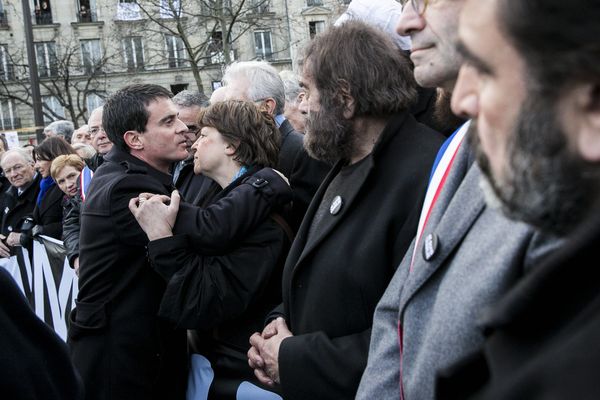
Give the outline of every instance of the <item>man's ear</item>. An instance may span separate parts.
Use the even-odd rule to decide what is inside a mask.
[[[579,131],[577,135],[577,149],[584,159],[591,162],[600,162],[600,82],[597,83],[582,85],[582,87],[575,90],[573,95],[576,109],[575,117],[581,120],[575,124]],[[564,126],[565,130],[569,131],[569,118],[567,118]]]
[[[275,100],[272,98],[268,98],[263,101],[263,105],[265,106],[266,110],[270,115],[275,116],[276,104]]]
[[[129,130],[124,133],[123,138],[127,146],[132,150],[142,150],[144,147],[142,136],[141,132]]]
[[[350,84],[344,79],[338,80],[339,90],[338,95],[341,102],[344,106],[344,110],[343,115],[345,119],[352,119],[354,116],[356,107],[356,103],[354,98],[351,94],[350,88]]]

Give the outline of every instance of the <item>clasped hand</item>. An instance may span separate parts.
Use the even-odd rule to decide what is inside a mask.
[[[173,235],[173,229],[179,208],[180,200],[180,196],[177,190],[172,192],[171,197],[164,195],[159,195],[148,193],[142,193],[137,197],[131,199],[129,203],[129,208],[139,224],[150,240],[155,240]]]
[[[278,361],[280,346],[284,339],[293,336],[292,332],[288,328],[284,319],[280,317],[270,322],[264,329],[262,334],[257,332],[251,336],[250,341],[251,347],[248,353],[248,364],[254,370],[254,374],[261,383],[269,386],[273,386],[280,383],[279,365]]]

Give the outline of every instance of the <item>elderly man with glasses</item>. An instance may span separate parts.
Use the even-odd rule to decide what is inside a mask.
[[[2,210],[2,218],[0,240],[0,257],[10,257],[10,248],[20,243],[20,233],[26,222],[27,218],[32,216],[39,190],[40,174],[35,173],[34,161],[27,151],[20,149],[8,150],[3,154],[0,163],[4,174],[9,181],[11,185],[3,197]]]

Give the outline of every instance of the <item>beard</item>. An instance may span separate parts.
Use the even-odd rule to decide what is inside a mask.
[[[476,120],[471,124],[469,135],[470,144],[476,153],[477,161],[483,173],[482,186],[488,205],[494,208],[500,208],[507,217],[528,223],[545,232],[557,235],[566,235],[582,222],[596,198],[595,188],[598,181],[598,173],[569,147],[566,134],[557,119],[556,102],[538,99],[526,100],[519,115],[515,129],[510,135],[507,144],[508,160],[497,177],[492,170],[489,160],[481,148],[477,134]]]
[[[304,146],[308,153],[311,157],[329,164],[334,164],[339,160],[350,160],[353,152],[353,147],[356,136],[352,129],[352,121],[344,118],[343,111],[343,105],[329,104],[323,99],[321,109],[317,112],[309,112],[306,119],[304,142]]]

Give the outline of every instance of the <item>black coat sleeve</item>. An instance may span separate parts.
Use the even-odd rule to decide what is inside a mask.
[[[68,201],[63,210],[64,215],[63,226],[63,240],[70,266],[73,268],[75,259],[79,258],[79,244],[80,222],[81,199],[79,195],[76,195]]]
[[[58,399],[83,399],[83,388],[80,380],[73,366],[65,343],[41,320],[36,316],[10,276],[4,269],[0,267],[0,325],[2,329],[0,336],[0,345],[2,352],[0,367],[0,386],[2,390],[2,398],[15,399],[53,398]]]
[[[292,200],[292,191],[288,184],[275,172],[269,168],[264,168],[246,179],[238,186],[217,202],[205,208],[196,207],[185,203],[181,204],[174,229],[174,235],[187,234],[193,244],[195,251],[205,254],[229,249],[264,221],[272,211],[281,208]]]
[[[279,369],[284,398],[289,400],[310,398],[317,399],[333,398],[338,399],[352,399],[355,395],[363,372],[366,367],[368,351],[371,333],[371,328],[361,332],[340,337],[331,338],[321,331],[290,337],[283,340],[279,352]],[[305,383],[311,381],[311,386]]]
[[[284,232],[271,221],[265,221],[259,229],[246,238],[241,245],[227,254],[216,256],[203,256],[194,251],[189,239],[184,235],[170,237],[148,242],[148,253],[151,265],[168,283],[158,314],[174,323],[179,328],[206,330],[237,317],[246,311],[252,302],[261,296],[271,278],[281,266],[278,262],[286,248],[287,239]]]

